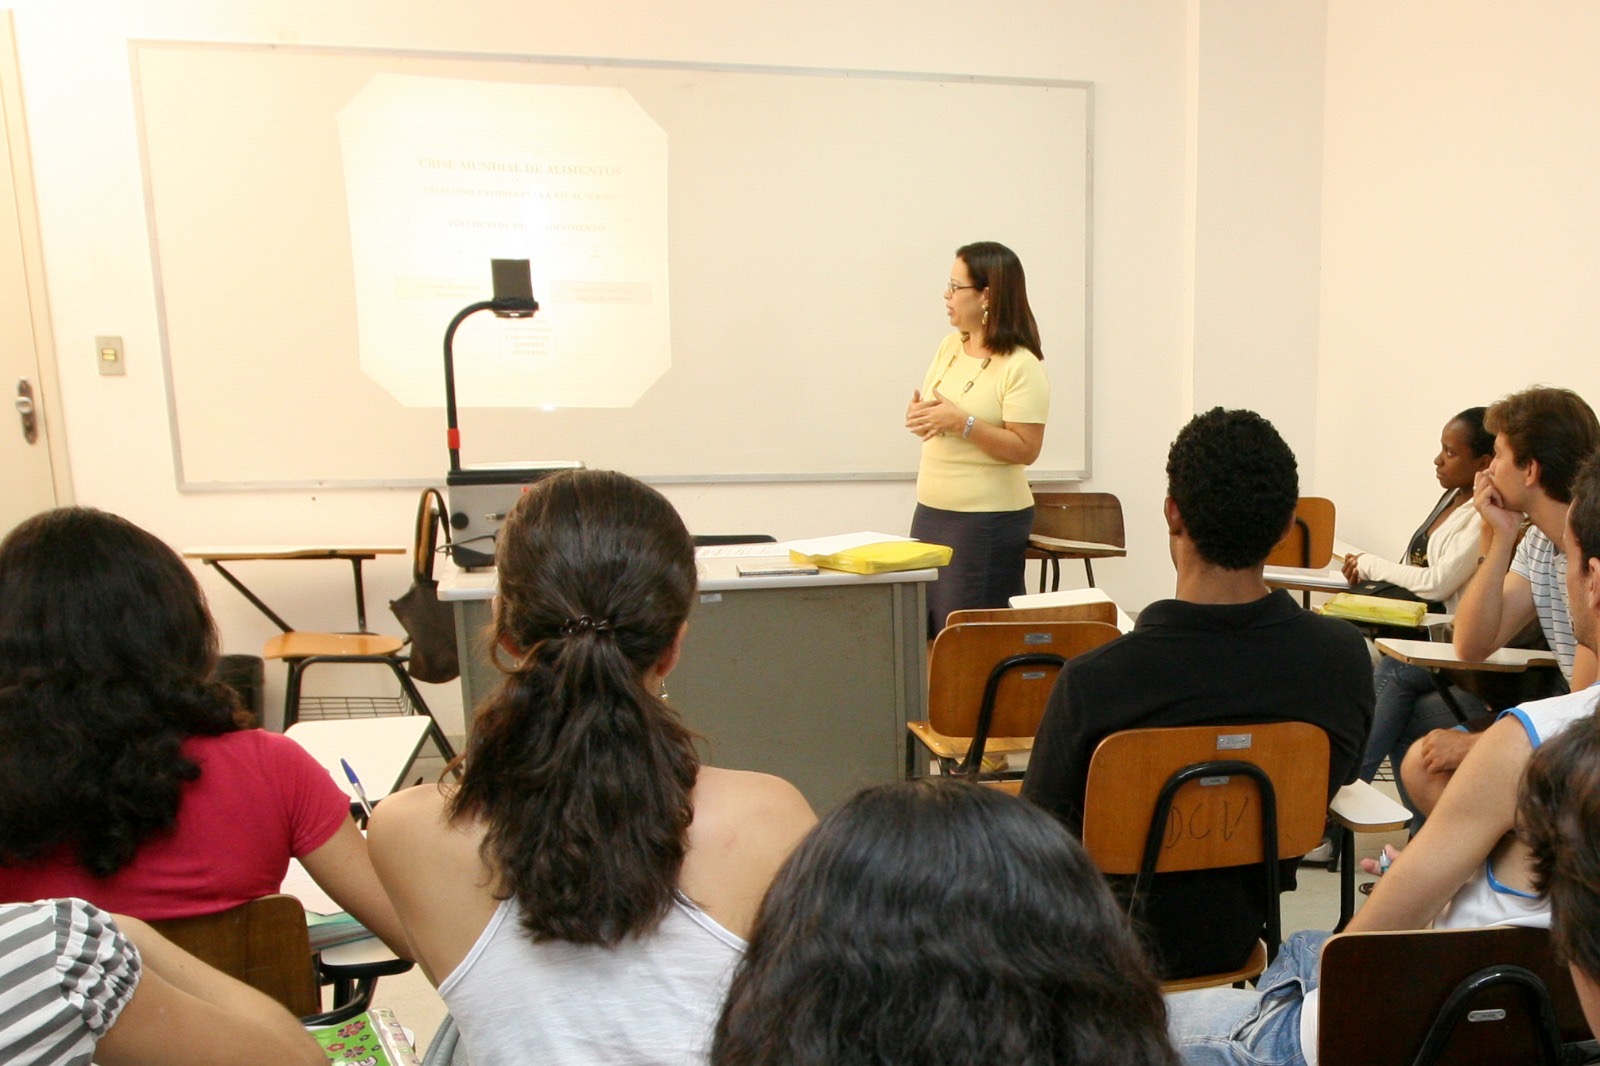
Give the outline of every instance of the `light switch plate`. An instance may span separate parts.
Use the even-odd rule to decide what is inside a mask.
[[[96,336],[95,341],[98,368],[101,376],[125,375],[125,366],[123,340],[120,336]]]

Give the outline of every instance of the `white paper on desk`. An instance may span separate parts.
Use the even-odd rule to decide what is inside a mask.
[[[875,543],[908,541],[913,538],[901,535],[892,535],[873,532],[856,532],[825,537],[791,541],[782,546],[787,550],[797,552],[809,556],[827,556],[853,548]]]
[[[1038,608],[1058,606],[1073,606],[1101,602],[1115,604],[1108,594],[1096,587],[1033,594],[1025,594],[1011,597],[1008,602],[1012,608]],[[1117,627],[1121,633],[1131,632],[1134,626],[1133,619],[1117,606]]]
[[[696,548],[696,559],[723,558],[772,557],[787,557],[787,548],[785,544],[768,542],[724,545],[707,545]]]
[[[310,912],[323,915],[339,914],[343,910],[310,876],[301,864],[296,859],[290,859],[289,867],[281,886],[281,892],[298,898],[303,908]]]

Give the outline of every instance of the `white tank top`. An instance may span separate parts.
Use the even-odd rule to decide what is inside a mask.
[[[1512,925],[1548,927],[1550,923],[1548,899],[1500,883],[1490,863],[1486,861],[1480,875],[1468,881],[1433,924],[1438,928],[1471,928],[1495,925]],[[1519,721],[1535,749],[1556,736],[1575,720],[1594,713],[1600,686],[1592,685],[1584,690],[1533,702],[1504,711],[1500,717],[1514,717]]]
[[[503,901],[462,963],[437,988],[458,1024],[473,1066],[509,1064],[649,1066],[704,1063],[733,970],[746,945],[680,894],[657,931],[610,948],[556,941],[533,943],[521,932],[516,902]]]

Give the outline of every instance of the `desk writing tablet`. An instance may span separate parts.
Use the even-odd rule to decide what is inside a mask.
[[[1108,543],[1059,538],[1035,533],[1029,536],[1030,546],[1061,553],[1069,553],[1097,558],[1126,557],[1126,548]]]
[[[431,719],[425,715],[401,715],[369,718],[298,720],[285,734],[298,743],[329,772],[336,784],[355,802],[357,797],[340,764],[341,759],[347,760],[361,781],[369,799],[375,803],[400,788],[427,734]]]
[[[276,560],[306,560],[331,559],[347,561],[352,567],[358,632],[365,634],[367,630],[362,564],[373,559],[378,555],[404,554],[409,549],[399,546],[329,545],[281,545],[271,546],[192,547],[182,550],[186,558],[197,559],[212,568],[286,634],[295,629],[274,611],[229,570],[223,566],[223,562]]]
[[[1552,652],[1544,650],[1501,648],[1482,660],[1465,659],[1457,655],[1451,643],[1391,638],[1379,638],[1375,643],[1381,653],[1407,663],[1431,669],[1449,669],[1515,673],[1522,672],[1534,667],[1556,667],[1559,663]]]
[[[1351,587],[1341,570],[1335,569],[1268,566],[1263,571],[1263,582],[1270,587],[1304,591],[1347,592]]]
[[[1082,588],[1034,594],[1023,594],[1011,597],[1007,604],[1013,608],[1043,608],[1061,606],[1074,606],[1092,603],[1108,603],[1116,607],[1111,597],[1098,587]],[[1121,633],[1131,632],[1134,627],[1133,619],[1117,606],[1117,627]]]
[[[404,554],[408,549],[395,545],[375,546],[347,545],[336,546],[322,545],[281,545],[267,546],[191,547],[181,552],[185,557],[197,559],[203,562],[226,561],[315,559],[374,559],[377,555]]]

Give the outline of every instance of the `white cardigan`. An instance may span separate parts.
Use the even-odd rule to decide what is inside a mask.
[[[1480,518],[1472,502],[1468,500],[1460,506],[1428,538],[1428,567],[1418,567],[1390,561],[1370,553],[1362,553],[1357,558],[1356,567],[1361,580],[1387,581],[1408,589],[1427,602],[1442,602],[1447,612],[1454,612],[1461,591],[1476,569],[1480,553]]]

